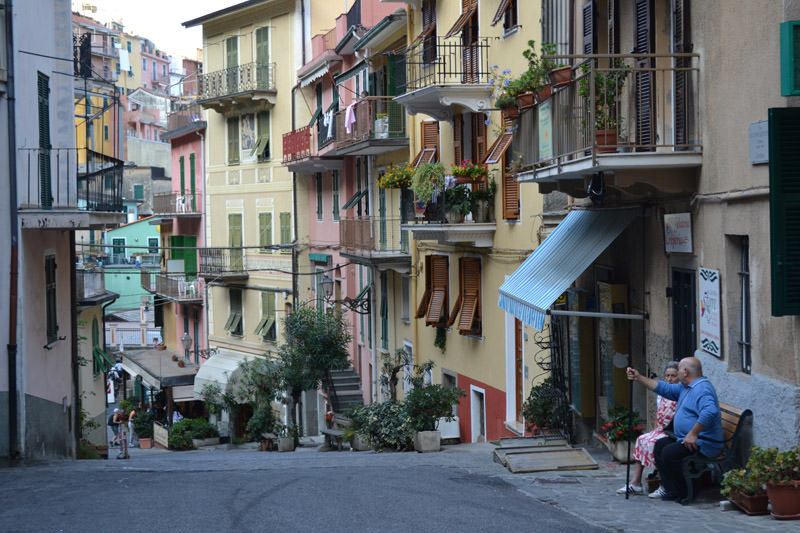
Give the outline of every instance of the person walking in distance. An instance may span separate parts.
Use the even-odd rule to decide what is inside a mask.
[[[118,435],[120,439],[120,452],[117,457],[117,459],[128,459],[127,434],[126,422],[124,414],[121,410],[117,410],[114,415],[114,422],[118,428]]]
[[[138,443],[138,439],[135,438],[134,427],[134,419],[137,413],[135,408],[132,408],[129,415],[128,420],[128,438],[130,446],[136,446]]]

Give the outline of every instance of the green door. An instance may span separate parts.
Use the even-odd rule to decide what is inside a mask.
[[[233,94],[238,92],[238,37],[230,37],[225,40],[226,54],[226,73],[227,89],[226,94]]]
[[[125,238],[112,238],[112,264],[120,264],[126,262],[125,249],[125,244],[126,242]]]
[[[234,271],[241,271],[243,267],[243,257],[242,218],[242,214],[228,214],[229,231],[230,263],[229,270]]]
[[[196,200],[196,192],[195,169],[195,153],[190,153],[190,183],[191,205],[191,213],[197,213]]]

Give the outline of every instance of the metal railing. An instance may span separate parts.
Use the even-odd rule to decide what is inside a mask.
[[[368,216],[360,217],[342,217],[339,222],[340,244],[343,249],[350,251],[380,252],[387,253],[400,253],[405,254],[409,253],[409,244],[408,231],[401,229],[401,224],[405,222],[399,217],[384,218]]]
[[[199,87],[201,100],[206,99],[218,98],[250,91],[276,91],[275,76],[275,63],[248,63],[205,74],[199,75]]]
[[[200,195],[195,195],[188,193],[171,192],[169,193],[159,193],[153,195],[153,210],[154,214],[197,214],[201,212],[201,206],[199,205]]]
[[[186,281],[184,276],[170,276],[142,269],[141,274],[141,285],[143,289],[164,296],[173,300],[184,302],[203,300],[204,282],[200,279],[190,281]]]
[[[84,149],[70,148],[19,148],[18,153],[18,175],[22,180],[19,184],[18,192],[20,209],[74,209],[103,212],[120,212],[124,210],[122,199],[122,184],[123,162]]]
[[[245,255],[245,249],[240,248],[198,248],[199,260],[198,272],[200,276],[215,277],[236,277],[247,275]]]
[[[480,38],[475,45],[461,44],[460,36],[451,38],[427,38],[413,50],[406,55],[407,79],[406,92],[434,85],[488,84],[490,77],[488,56],[489,52],[489,38]]]
[[[180,109],[177,109],[168,114],[167,127],[168,131],[172,131],[192,123],[203,120],[203,112],[202,107],[196,104],[189,104]]]
[[[406,136],[405,121],[405,107],[391,100],[391,97],[374,97],[355,104],[352,111],[356,122],[351,123],[349,133],[346,126],[347,114],[346,109],[336,113],[336,144],[338,148],[366,140],[396,138],[402,138]]]
[[[574,68],[575,81],[554,91],[551,97],[532,108],[522,110],[512,145],[515,157],[523,169],[563,164],[571,160],[605,153],[702,151],[701,127],[698,100],[699,88],[699,56],[695,54],[636,54],[632,55],[552,56],[557,60],[579,60],[578,67]],[[539,136],[540,128],[551,125],[550,143],[542,142]]]
[[[336,138],[337,125],[335,117],[336,113],[330,113],[330,116],[326,113],[320,116],[316,123],[318,146],[318,150],[320,150],[333,142]]]
[[[124,346],[153,346],[155,339],[161,340],[161,332],[160,328],[143,326],[127,327],[117,327],[113,324],[107,324],[105,332],[105,341],[107,346],[118,346],[121,344]]]
[[[311,155],[311,138],[312,134],[311,127],[307,126],[283,134],[282,138],[283,148],[283,162],[286,163],[307,157]]]

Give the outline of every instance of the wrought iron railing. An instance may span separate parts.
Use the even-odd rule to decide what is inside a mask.
[[[341,217],[339,223],[340,245],[345,251],[357,251],[408,254],[409,250],[408,230],[401,230],[401,224],[406,222],[399,217],[385,218],[370,216],[360,217]]]
[[[605,153],[702,151],[701,127],[698,101],[699,87],[699,56],[695,54],[646,54],[636,55],[554,56],[556,61],[577,60],[579,66],[573,69],[575,79],[569,84],[554,90],[550,98],[521,112],[512,147],[517,164],[523,168],[537,168],[563,164],[571,160]],[[549,124],[549,141],[540,138],[540,132],[546,130]]]
[[[245,255],[245,250],[240,247],[234,247],[232,248],[198,248],[199,260],[198,274],[202,276],[211,277],[241,276],[247,274]]]
[[[405,121],[405,107],[393,101],[388,97],[384,98],[376,97],[356,103],[353,108],[353,117],[356,121],[350,123],[349,133],[347,126],[347,109],[340,111],[336,113],[336,144],[338,148],[366,140],[377,139],[402,138],[406,136]]]
[[[142,269],[141,274],[141,287],[149,292],[158,294],[177,301],[203,301],[204,284],[202,279],[187,281],[184,276],[170,276]]]
[[[283,162],[286,163],[307,157],[311,155],[311,136],[312,134],[311,127],[307,126],[283,134],[282,140],[283,144]]]
[[[154,214],[197,214],[201,212],[200,199],[200,195],[195,195],[188,193],[171,192],[169,193],[161,193],[153,195],[153,210]]]
[[[216,98],[252,91],[276,91],[275,74],[275,63],[248,63],[205,74],[199,75],[199,81],[201,100]]]
[[[18,175],[23,179],[18,190],[20,209],[74,209],[103,212],[120,212],[124,210],[122,199],[122,182],[123,162],[85,149],[69,148],[20,148],[18,152]]]
[[[480,38],[476,44],[470,45],[462,44],[459,36],[455,38],[439,38],[429,43],[427,39],[406,55],[407,79],[406,92],[434,85],[450,85],[479,84],[488,85],[490,76],[488,55],[489,51],[489,38]]]

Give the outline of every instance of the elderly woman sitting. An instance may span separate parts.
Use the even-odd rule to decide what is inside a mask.
[[[656,426],[654,430],[641,435],[637,438],[633,453],[633,457],[636,462],[634,476],[630,483],[620,488],[616,492],[623,495],[627,491],[631,494],[641,495],[645,494],[642,484],[642,476],[645,467],[655,467],[654,450],[656,441],[667,436],[663,431],[671,422],[676,412],[677,402],[657,396]],[[678,361],[672,361],[666,365],[664,373],[664,381],[674,384],[678,382]],[[662,486],[648,496],[652,498],[658,498],[665,493]]]

